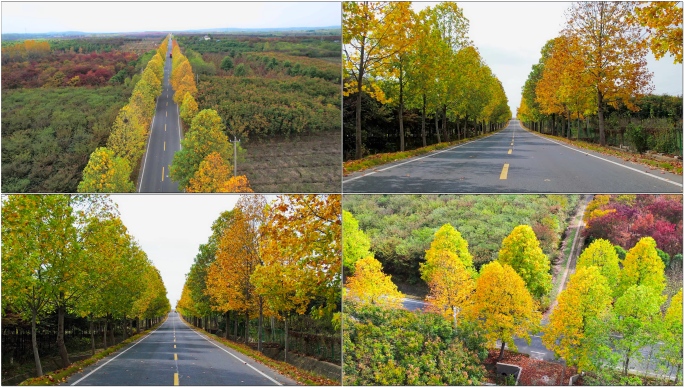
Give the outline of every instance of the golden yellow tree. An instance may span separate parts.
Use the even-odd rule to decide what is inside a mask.
[[[515,227],[511,233],[503,240],[501,249],[498,254],[498,261],[504,264],[510,265],[521,277],[532,295],[538,299],[549,293],[552,287],[550,269],[550,262],[547,256],[543,252],[532,228],[528,225],[520,225]]]
[[[623,103],[629,110],[638,110],[634,101],[654,89],[651,83],[652,74],[648,71],[646,59],[647,47],[639,27],[625,21],[633,14],[636,3],[621,1],[611,2],[574,2],[567,14],[568,19],[564,34],[577,39],[579,54],[585,61],[584,71],[588,84],[595,91],[599,125],[600,145],[606,145],[604,114],[607,104],[616,107]]]
[[[356,261],[354,275],[349,277],[344,296],[350,301],[359,303],[361,305],[373,305],[391,308],[397,308],[401,307],[404,296],[397,288],[395,284],[391,280],[391,276],[384,274],[382,270],[382,264],[371,256]]]
[[[475,275],[472,260],[472,256],[468,250],[468,243],[461,235],[459,231],[454,228],[451,224],[447,223],[438,229],[431,244],[429,249],[426,251],[425,262],[420,264],[421,278],[428,283],[431,281],[433,274],[439,267],[441,256],[441,251],[448,251],[454,253],[457,259],[461,261],[465,269]]]
[[[470,272],[455,253],[447,250],[440,250],[433,258],[433,263],[435,267],[428,283],[430,290],[429,297],[432,305],[447,318],[452,318],[455,330],[458,325],[458,317],[462,310],[468,306],[471,301],[471,297],[475,287],[475,283]]]
[[[527,289],[523,280],[511,266],[494,261],[483,266],[477,280],[472,305],[466,310],[466,314],[470,320],[475,321],[480,325],[490,345],[494,345],[498,339],[501,343],[499,361],[503,358],[504,349],[507,345],[515,351],[516,347],[513,338],[518,337],[523,338],[530,342],[530,333],[538,330],[542,315],[537,311],[537,304]]]
[[[632,20],[648,30],[650,48],[656,59],[661,59],[666,53],[670,53],[674,58],[674,63],[682,63],[682,18],[683,16],[681,2],[673,1],[651,1],[648,5],[635,7],[635,16]]]
[[[617,290],[616,297],[622,295],[629,287],[639,285],[645,285],[654,289],[658,295],[664,290],[665,286],[664,264],[658,254],[656,248],[656,241],[651,237],[643,237],[638,241],[636,245],[629,250],[623,262],[623,268],[620,274],[619,286]]]
[[[576,265],[576,269],[594,266],[598,268],[603,276],[606,280],[611,292],[617,288],[620,273],[619,258],[613,245],[608,240],[602,239],[597,239],[590,244],[582,253],[578,259]]]
[[[606,279],[601,274],[599,267],[595,266],[580,267],[571,277],[566,288],[559,296],[557,305],[550,316],[549,323],[545,328],[542,341],[546,347],[552,350],[559,356],[563,358],[568,364],[577,366],[580,371],[586,369],[590,364],[589,356],[591,351],[595,350],[592,345],[585,340],[585,328],[588,322],[595,319],[602,320],[610,311],[612,300],[612,291]]]

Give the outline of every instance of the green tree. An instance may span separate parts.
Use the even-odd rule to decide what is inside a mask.
[[[231,149],[229,141],[223,131],[223,125],[216,111],[210,109],[206,109],[199,112],[192,122],[191,127],[185,138],[181,142],[181,150],[175,153],[172,164],[170,168],[170,175],[173,180],[178,182],[181,189],[186,188],[193,177],[199,168],[202,161],[211,153],[216,152],[225,160],[229,160],[231,155]]]
[[[660,348],[661,352],[661,356],[667,364],[676,369],[675,380],[675,384],[677,384],[682,372],[683,348],[682,337],[683,333],[682,312],[682,288],[671,298],[670,304],[664,317],[662,334],[661,339],[664,343]]]
[[[228,71],[232,69],[233,69],[234,65],[232,58],[229,56],[227,56],[223,58],[219,67],[225,71]]]
[[[473,267],[472,256],[468,250],[468,242],[462,237],[460,232],[454,228],[451,224],[446,223],[435,232],[434,238],[425,254],[425,262],[420,264],[421,278],[428,283],[431,281],[434,271],[439,268],[437,260],[441,259],[441,252],[446,251],[454,253],[457,258],[461,261],[465,269],[471,272],[471,274],[475,274]]]
[[[659,294],[664,290],[665,286],[664,264],[657,252],[655,239],[649,237],[644,237],[639,240],[636,245],[629,250],[623,262],[623,268],[621,272],[618,290],[616,296],[622,295],[630,287],[636,285],[645,285],[653,288]]]
[[[241,63],[236,66],[233,74],[238,77],[243,77],[249,74],[249,66],[244,63]]]
[[[527,225],[519,225],[503,240],[501,249],[499,250],[498,257],[499,262],[510,265],[520,276],[524,281],[531,294],[538,299],[550,292],[552,285],[551,281],[552,277],[550,273],[550,263],[548,258],[543,252],[532,228]]]
[[[595,266],[599,268],[601,273],[606,280],[610,289],[613,291],[617,288],[620,271],[618,255],[613,245],[608,240],[602,239],[597,239],[590,244],[582,253],[578,259],[576,265],[576,271],[581,268]]]
[[[610,311],[612,302],[611,289],[610,285],[597,266],[578,267],[576,272],[571,277],[566,288],[559,296],[557,305],[549,317],[549,324],[545,327],[542,341],[546,347],[552,350],[559,356],[563,358],[568,364],[577,366],[579,371],[585,370],[590,364],[590,354],[596,348],[585,338],[586,325],[589,321],[603,319]]]
[[[78,192],[135,192],[135,187],[130,179],[131,171],[130,166],[126,160],[120,157],[115,156],[114,152],[104,147],[99,147],[91,155],[88,163],[83,171],[83,177],[78,186]]]
[[[363,231],[359,229],[358,221],[354,218],[353,214],[347,211],[343,211],[342,219],[344,232],[342,236],[343,240],[343,263],[348,272],[347,276],[352,274],[355,267],[355,263],[360,259],[373,255],[370,251],[370,239]]]

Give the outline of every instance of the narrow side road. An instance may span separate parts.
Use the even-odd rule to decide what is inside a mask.
[[[153,121],[150,131],[147,148],[145,152],[139,177],[138,192],[180,192],[178,184],[169,178],[169,169],[173,159],[174,153],[180,150],[180,143],[181,137],[178,106],[173,100],[174,92],[170,84],[172,65],[169,55],[171,51],[171,39],[169,45],[165,60],[164,73],[164,78],[162,82],[162,94],[157,100]]]
[[[297,385],[296,381],[282,375],[244,355],[211,340],[193,330],[181,320],[178,314],[171,313],[166,321],[156,330],[130,346],[86,368],[81,372],[70,377],[64,385],[108,385],[112,386],[149,385]]]

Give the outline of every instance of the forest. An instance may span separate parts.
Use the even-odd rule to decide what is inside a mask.
[[[370,154],[403,151],[440,143],[466,139],[502,128],[511,116],[507,98],[500,81],[485,62],[468,36],[469,20],[456,3],[443,2],[415,13],[410,2],[343,2],[344,97],[344,160],[360,159]]]
[[[40,376],[52,369],[69,367],[74,360],[92,356],[159,322],[170,310],[170,304],[166,296],[166,289],[159,273],[122,222],[115,205],[108,196],[66,195],[12,195],[2,197],[2,353],[3,385],[8,376],[13,376],[12,384],[17,384],[29,376]]]
[[[116,128],[116,123],[129,98],[138,91],[142,93],[132,104],[136,105],[149,98],[145,84],[150,84],[150,74],[144,72],[157,50],[141,54],[120,50],[123,44],[137,43],[126,39],[93,38],[91,39],[36,41],[28,40],[3,44],[2,81],[2,183],[4,192],[76,192],[91,154],[97,149],[105,146]],[[138,160],[130,159],[127,172],[120,159],[115,164],[125,171],[117,175],[119,191],[131,191],[130,175]],[[76,52],[70,48],[77,44]],[[143,110],[149,113],[149,105]],[[139,111],[138,118],[144,118]]]
[[[397,218],[414,219],[406,223],[419,228],[415,220],[453,211],[445,197],[421,197],[397,207],[391,196],[349,196],[352,203],[343,214],[344,282],[344,383],[356,385],[381,384],[453,384],[506,383],[496,378],[493,366],[494,362],[509,359],[517,350],[515,337],[530,341],[530,335],[541,334],[542,345],[566,361],[568,372],[583,373],[581,383],[588,385],[639,384],[651,383],[676,385],[682,376],[682,357],[681,196],[629,195],[610,196],[596,195],[585,208],[585,237],[566,284],[557,289],[557,278],[566,276],[551,269],[554,265],[529,221],[521,216],[511,217],[511,225],[495,242],[489,260],[476,265],[478,243],[468,233],[471,224],[462,221],[455,227],[443,216],[438,229],[425,230],[427,247],[421,251],[413,277],[420,276],[427,289],[424,310],[405,310],[407,296],[396,287],[410,275],[397,273],[396,265],[386,256],[379,232],[395,236],[408,226],[396,224]],[[485,215],[475,196],[465,207],[467,212],[458,217],[494,219],[502,213],[487,195],[481,201],[491,205]],[[649,378],[630,371],[636,362],[649,368]],[[528,196],[519,200],[544,203],[544,196]],[[440,353],[439,362],[429,361],[436,350]],[[479,226],[486,230],[491,227],[488,222]]]
[[[283,354],[286,363],[291,357],[308,356],[336,364],[341,363],[340,330],[341,288],[341,242],[340,195],[295,195],[281,196],[267,203],[265,197],[258,195],[240,196],[234,209],[222,213],[214,222],[209,240],[202,244],[186,278],[181,297],[176,308],[186,321],[211,333],[234,342],[240,342],[271,357]]]
[[[576,3],[568,9],[566,25],[559,36],[548,41],[541,50],[539,62],[534,65],[522,90],[522,100],[516,115],[530,129],[548,134],[605,145],[627,147],[638,154],[650,151],[682,157],[682,96],[654,95],[653,74],[648,70],[646,57],[649,51],[660,61],[669,53],[676,63],[682,64],[682,8],[677,2],[653,2],[643,6],[628,2],[608,2],[604,3]],[[611,15],[602,18],[598,15]]]
[[[290,36],[226,35],[211,34],[207,39],[202,35],[178,35],[177,41],[181,54],[191,66],[178,69],[181,74],[192,74],[187,90],[192,98],[184,112],[184,96],[176,90],[186,131],[191,130],[194,111],[211,110],[220,116],[221,129],[230,141],[240,140],[239,148],[245,150],[238,159],[237,176],[244,176],[252,190],[259,192],[339,192],[340,112],[340,66],[339,35]],[[223,163],[235,167],[233,158]]]

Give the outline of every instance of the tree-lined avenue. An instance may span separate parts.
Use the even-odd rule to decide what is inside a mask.
[[[169,81],[172,68],[171,60],[168,55],[171,51],[172,40],[169,40],[169,46],[165,60],[163,86],[162,95],[158,98],[155,110],[155,114],[150,132],[147,149],[143,159],[138,192],[179,192],[178,184],[169,178],[169,169],[175,152],[180,150],[180,142],[181,138],[178,107],[173,98],[174,92]]]
[[[160,327],[130,346],[86,368],[68,379],[66,385],[255,385],[297,385],[295,381],[281,375],[246,356],[215,342],[196,332],[180,319],[179,315],[172,312]]]

